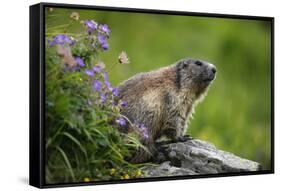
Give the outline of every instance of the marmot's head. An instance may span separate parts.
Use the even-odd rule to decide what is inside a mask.
[[[215,79],[216,71],[216,67],[213,65],[207,62],[200,60],[195,60],[190,58],[186,58],[181,60],[176,63],[176,67],[177,85],[180,88],[185,88],[191,90],[198,96],[205,92],[205,91],[211,82]]]

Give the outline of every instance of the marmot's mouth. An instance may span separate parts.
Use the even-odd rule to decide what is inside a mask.
[[[215,75],[212,76],[207,78],[202,81],[206,82],[210,82],[214,80],[215,79]]]

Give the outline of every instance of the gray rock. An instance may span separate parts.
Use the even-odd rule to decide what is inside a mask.
[[[147,177],[157,177],[166,176],[164,177],[170,176],[174,176],[189,175],[193,175],[198,174],[193,171],[186,168],[180,168],[173,166],[170,165],[170,161],[168,161],[161,163],[159,166],[149,167],[143,171],[147,174]]]
[[[241,158],[231,153],[225,151],[219,150],[212,144],[196,139],[192,139],[184,142],[171,143],[161,144],[158,148],[161,152],[161,161],[166,161],[154,166],[148,167],[144,170],[148,177],[175,176],[187,175],[206,174],[224,173],[231,172],[256,171],[261,170],[261,165],[256,162]]]

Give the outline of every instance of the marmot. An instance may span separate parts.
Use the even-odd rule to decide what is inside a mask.
[[[155,153],[155,141],[159,138],[164,135],[172,139],[180,140],[184,135],[186,131],[189,117],[190,117],[197,102],[203,98],[206,93],[209,86],[215,78],[216,72],[215,66],[207,62],[200,60],[195,60],[190,58],[186,58],[176,62],[175,64],[153,71],[145,73],[140,73],[119,84],[119,95],[121,100],[127,101],[128,105],[121,110],[121,114],[127,117],[130,121],[144,124],[148,131],[148,137],[144,138],[142,141],[147,147],[150,153],[146,152],[143,150],[137,153],[132,160],[134,162],[144,162],[149,160]]]

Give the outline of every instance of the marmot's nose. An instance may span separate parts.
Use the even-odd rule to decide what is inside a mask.
[[[216,68],[213,66],[211,69],[211,70],[215,75],[216,71]]]

